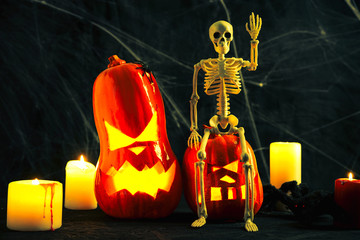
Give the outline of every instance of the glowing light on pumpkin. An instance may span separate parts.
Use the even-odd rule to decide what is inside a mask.
[[[176,165],[174,161],[171,167],[166,172],[160,160],[151,168],[145,166],[140,172],[135,168],[127,160],[117,172],[114,167],[110,168],[107,174],[114,177],[110,178],[113,182],[113,188],[107,193],[110,195],[122,190],[125,189],[127,190],[133,195],[138,192],[146,193],[151,196],[155,199],[159,189],[169,192],[173,182],[175,175],[176,169]]]
[[[244,195],[246,195],[245,188],[247,186],[243,185],[242,184],[241,189],[242,198],[244,201],[246,196]]]
[[[348,175],[349,180],[353,180],[353,174],[350,172]]]
[[[238,170],[239,160],[235,161],[225,166],[224,165],[224,169],[226,169],[230,171],[232,171],[236,173],[238,172]]]
[[[223,168],[233,172],[237,173],[238,171],[239,160],[235,161],[232,161],[234,162],[230,163],[223,167]],[[212,167],[212,171],[214,172],[221,169],[221,167]]]
[[[214,172],[222,168],[218,167],[212,167],[212,171]]]
[[[223,177],[219,180],[229,183],[235,183],[236,181],[232,178],[227,175]]]
[[[138,137],[134,138],[130,137],[123,133],[118,129],[113,126],[112,126],[106,121],[104,121],[106,129],[108,134],[109,146],[110,151],[113,151],[117,149],[129,146],[134,143],[137,142],[158,141],[159,139],[158,135],[157,116],[157,112],[155,111],[151,119],[148,124],[144,130]]]
[[[211,201],[221,201],[222,199],[221,191],[221,187],[212,187],[210,188],[211,192]]]
[[[221,191],[221,187],[212,187],[210,188],[211,194],[211,201],[218,201],[225,200],[227,199],[222,199]],[[228,195],[227,200],[232,200],[236,199],[236,188],[234,187],[229,187],[228,190]],[[245,197],[245,185],[242,185],[240,189],[241,191],[241,197],[244,201]],[[201,198],[199,194],[199,199]]]
[[[138,155],[144,150],[146,146],[139,146],[137,147],[129,148],[129,150],[136,154],[137,155]]]
[[[228,198],[229,200],[233,200],[236,199],[236,189],[233,187],[229,187],[228,190]]]

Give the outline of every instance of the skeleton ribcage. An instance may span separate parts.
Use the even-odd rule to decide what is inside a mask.
[[[238,94],[241,90],[241,85],[239,73],[241,66],[235,59],[226,59],[225,61],[221,62],[215,59],[204,61],[202,67],[205,72],[205,84],[204,86],[206,95],[212,95],[219,94],[221,90],[221,85],[223,85],[227,94]]]
[[[241,84],[240,79],[239,72],[241,68],[241,64],[234,59],[225,59],[224,61],[220,61],[216,59],[210,59],[203,62],[202,68],[205,72],[205,79],[204,90],[207,95],[217,95],[217,102],[218,115],[228,116],[230,114],[229,109],[230,109],[229,98],[228,99],[229,94],[238,94],[241,90]]]

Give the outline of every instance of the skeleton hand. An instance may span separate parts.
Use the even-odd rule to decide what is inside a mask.
[[[188,139],[188,146],[191,148],[198,148],[201,140],[202,138],[195,129],[191,133],[191,134]]]
[[[250,28],[249,30],[248,23],[246,23],[246,29],[249,33],[252,39],[253,40],[255,41],[256,40],[261,28],[262,23],[262,19],[258,16],[260,15],[256,15],[256,19],[255,21],[255,17],[254,13],[252,13],[249,18]]]

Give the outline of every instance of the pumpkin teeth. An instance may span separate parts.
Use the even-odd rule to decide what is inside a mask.
[[[125,161],[121,168],[117,172],[114,167],[111,167],[107,173],[109,178],[108,177],[109,184],[113,185],[106,191],[110,195],[125,189],[129,191],[133,196],[138,192],[146,193],[151,196],[155,199],[157,195],[159,189],[169,192],[175,177],[176,169],[176,165],[174,161],[168,171],[165,171],[164,167],[159,160],[154,166],[150,168],[146,166],[139,172],[129,161]]]

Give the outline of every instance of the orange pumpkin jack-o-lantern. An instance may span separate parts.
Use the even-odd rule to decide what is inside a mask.
[[[244,215],[245,203],[245,177],[243,164],[240,160],[241,152],[241,147],[239,143],[239,137],[235,135],[219,135],[211,134],[206,147],[206,156],[204,168],[204,189],[206,206],[209,219],[217,219],[242,220]],[[188,147],[184,156],[183,167],[184,189],[185,197],[191,209],[196,213],[197,209],[196,205],[195,180],[195,168],[194,163],[198,162],[197,155],[198,149]],[[253,165],[254,169],[252,178],[254,183],[254,192],[249,195],[254,194],[254,213],[258,212],[263,201],[263,192],[262,183],[258,171],[254,153],[248,142],[246,142],[247,152],[249,155],[249,162]],[[200,186],[197,188],[200,190]],[[196,194],[200,195],[200,192]]]
[[[94,84],[93,91],[93,104],[94,118],[100,141],[100,152],[95,181],[95,194],[100,208],[108,215],[121,218],[158,218],[167,216],[175,209],[180,199],[182,189],[181,182],[181,173],[179,165],[169,143],[167,135],[163,101],[154,76],[142,64],[128,63],[114,55],[110,60],[108,68],[99,74]]]

